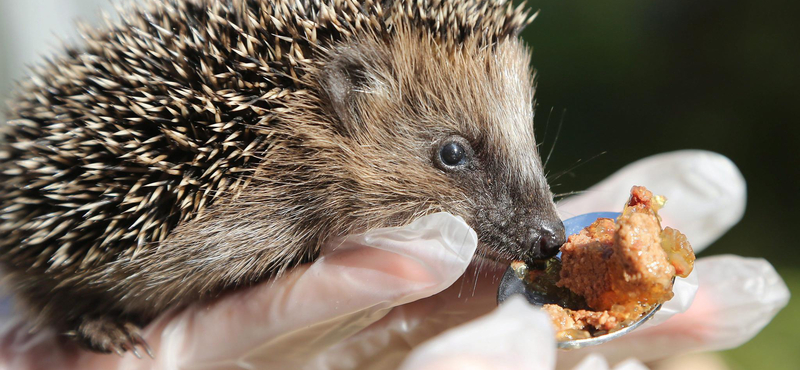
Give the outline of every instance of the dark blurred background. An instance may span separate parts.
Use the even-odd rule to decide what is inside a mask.
[[[555,128],[563,118],[563,127],[548,168],[553,174],[606,152],[557,180],[554,192],[561,193],[585,189],[630,162],[657,153],[682,149],[705,149],[724,154],[733,160],[748,181],[748,205],[743,221],[700,255],[729,253],[767,258],[778,270],[793,292],[800,292],[800,244],[793,237],[795,227],[800,228],[798,193],[800,189],[800,129],[796,112],[800,96],[800,2],[785,0],[604,0],[529,0],[529,6],[542,11],[537,19],[523,34],[533,49],[533,62],[539,73],[538,86],[537,131],[541,137],[549,117],[549,134],[543,145],[545,153],[553,143]],[[23,77],[25,64],[35,62],[59,45],[58,38],[75,37],[73,19],[78,17],[96,24],[99,9],[111,10],[110,0],[0,0],[0,98],[7,97],[11,81]],[[800,369],[800,305],[794,299],[756,339],[739,348],[721,353],[727,367],[734,369]]]
[[[613,0],[601,1],[533,0],[528,5],[542,11],[523,36],[533,48],[533,65],[538,70],[537,111],[537,133],[541,137],[549,117],[548,137],[543,144],[545,154],[554,143],[553,129],[563,117],[563,127],[548,168],[552,174],[606,152],[555,181],[554,193],[563,193],[585,189],[632,161],[657,153],[682,149],[706,149],[726,155],[740,168],[748,184],[748,206],[741,222],[699,256],[730,253],[767,258],[776,268],[794,293],[800,292],[800,244],[793,236],[799,224],[800,190],[800,91],[800,2],[776,0],[665,0],[655,1]],[[800,369],[800,304],[794,299],[757,338],[737,349],[722,352],[724,360],[731,369]]]

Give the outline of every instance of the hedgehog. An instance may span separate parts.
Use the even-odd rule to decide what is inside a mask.
[[[537,14],[505,0],[148,0],[119,9],[121,16],[97,28],[82,27],[83,40],[37,66],[12,96],[0,146],[0,263],[6,284],[36,327],[50,327],[94,351],[106,353],[147,349],[138,331],[166,310],[217,297],[279,275],[296,265],[315,260],[324,242],[339,236],[406,224],[429,213],[446,212],[462,217],[479,235],[477,258],[500,262],[540,259],[555,255],[565,236],[543,169],[533,129],[535,78],[529,50],[518,34]]]

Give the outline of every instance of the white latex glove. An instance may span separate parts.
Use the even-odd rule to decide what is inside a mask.
[[[698,261],[695,271],[701,288],[692,309],[659,325],[588,350],[556,352],[549,323],[543,313],[514,299],[496,308],[497,284],[505,267],[484,262],[471,265],[456,283],[475,249],[475,234],[459,220],[449,215],[434,215],[417,222],[409,229],[381,230],[369,236],[357,236],[326,248],[325,257],[282,278],[229,296],[214,304],[193,306],[178,313],[165,315],[146,329],[146,338],[156,351],[156,360],[139,360],[128,354],[125,358],[81,352],[56,344],[50,333],[29,336],[16,322],[6,320],[0,336],[0,369],[46,368],[115,369],[221,369],[225,368],[394,369],[401,365],[405,369],[549,369],[570,367],[582,360],[580,369],[609,368],[600,354],[585,358],[588,352],[600,352],[613,363],[630,356],[646,361],[688,351],[728,348],[751,338],[788,300],[788,290],[766,261],[719,257]],[[632,184],[644,185],[675,200],[674,190],[686,197],[695,194],[696,204],[672,200],[664,210],[665,222],[687,233],[699,251],[737,221],[744,206],[744,184],[737,170],[723,157],[705,152],[678,152],[653,157],[637,162],[595,187],[603,192],[591,191],[564,202],[561,214],[621,209]],[[692,299],[692,289],[685,289],[668,304],[674,305],[672,313],[684,311]],[[727,185],[717,194],[700,192],[702,182]],[[641,362],[631,360],[618,364],[615,369],[641,369]],[[697,222],[715,227],[691,228]],[[672,220],[694,220],[685,226]],[[706,168],[726,168],[730,171],[710,171]],[[600,203],[611,198],[610,205]],[[648,180],[656,175],[657,183]]]

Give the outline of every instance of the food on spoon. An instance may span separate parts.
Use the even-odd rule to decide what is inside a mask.
[[[616,221],[608,218],[600,218],[577,234],[570,236],[561,249],[560,261],[556,258],[547,261],[545,270],[524,270],[519,264],[511,265],[519,275],[524,275],[528,287],[552,297],[559,297],[554,304],[545,304],[544,308],[551,316],[556,327],[558,340],[582,339],[601,335],[624,328],[657,305],[672,299],[672,284],[674,276],[687,277],[692,270],[695,257],[691,246],[684,235],[672,228],[662,228],[658,211],[664,204],[665,198],[654,195],[644,187],[635,186],[623,211]]]

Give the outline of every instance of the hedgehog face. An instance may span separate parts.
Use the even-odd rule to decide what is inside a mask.
[[[332,123],[346,148],[339,155],[347,158],[344,178],[354,179],[352,203],[379,211],[366,213],[385,216],[379,226],[404,222],[421,214],[443,210],[464,217],[479,235],[482,255],[501,261],[517,259],[530,260],[553,256],[564,241],[564,231],[546,182],[533,133],[533,84],[528,51],[514,38],[503,39],[489,47],[479,47],[479,42],[467,40],[457,46],[441,44],[432,38],[410,32],[401,32],[389,41],[366,38],[334,49],[329,55],[330,63],[320,75],[320,83],[328,110],[338,119]]]

